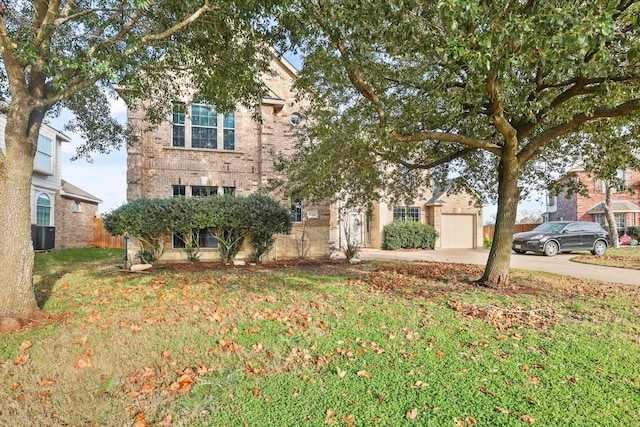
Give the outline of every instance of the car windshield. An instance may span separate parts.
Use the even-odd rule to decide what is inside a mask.
[[[543,223],[535,228],[534,229],[533,231],[548,232],[557,232],[562,230],[567,224],[565,223],[554,223],[548,222],[550,223]]]

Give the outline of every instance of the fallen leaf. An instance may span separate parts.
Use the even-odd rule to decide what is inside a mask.
[[[20,387],[20,383],[15,382],[10,385],[10,388],[12,391],[15,390]]]
[[[495,393],[490,391],[484,387],[480,386],[482,387],[479,387],[479,391],[485,394],[489,395],[493,397],[496,397],[496,395]]]
[[[444,352],[442,351],[437,351],[436,354],[436,356],[441,357],[445,356],[444,355]]]
[[[262,389],[256,388],[255,387],[251,390],[253,391],[253,396],[254,398],[258,398],[260,396],[261,390]]]
[[[262,350],[263,346],[261,342],[259,342],[257,343],[252,345],[252,348],[255,353],[259,353]]]
[[[79,339],[76,339],[71,341],[71,344],[77,344],[84,345],[86,344],[88,340],[88,336],[85,336]]]
[[[189,375],[185,374],[179,378],[177,382],[179,386],[179,390],[183,392],[188,392],[194,382],[194,381]]]
[[[167,360],[171,359],[171,352],[169,350],[165,350],[161,352],[161,355],[162,359]]]
[[[529,415],[524,414],[519,416],[520,420],[524,421],[529,424],[533,424],[535,423],[535,419]]]
[[[355,416],[352,414],[346,414],[341,417],[342,421],[346,423],[350,423],[354,421],[355,421]]]
[[[362,377],[371,378],[371,373],[365,370],[361,370],[356,373],[356,374],[358,377]]]
[[[413,409],[407,412],[406,414],[406,418],[411,419],[416,419],[416,418],[418,414],[418,410],[417,408],[413,408]]]
[[[337,374],[339,378],[343,378],[346,374],[346,370],[343,370],[338,367],[336,367]]]
[[[500,407],[495,407],[496,410],[504,414],[509,414],[512,412],[504,408]]]
[[[30,356],[27,354],[23,355],[20,355],[15,357],[13,361],[14,365],[24,365],[28,361]]]
[[[77,359],[74,363],[73,367],[79,369],[91,367],[93,366],[89,357],[84,357]]]
[[[147,427],[150,425],[145,421],[145,417],[144,413],[140,412],[135,416],[134,422],[131,427]]]
[[[26,350],[27,349],[31,348],[32,344],[32,343],[29,339],[28,341],[21,342],[23,343],[19,346],[19,350],[22,351]]]
[[[534,376],[532,377],[530,377],[530,382],[533,384],[539,384],[539,378]]]
[[[55,384],[55,381],[48,377],[44,379],[40,382],[40,385],[44,387],[49,386]]]

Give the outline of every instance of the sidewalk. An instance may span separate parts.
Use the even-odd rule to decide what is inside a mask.
[[[640,286],[640,270],[632,270],[612,267],[608,267],[579,263],[570,260],[576,255],[570,254],[559,254],[554,257],[548,257],[531,253],[523,255],[512,253],[510,265],[511,268],[548,272],[575,277],[598,280],[608,282]],[[360,252],[360,258],[364,260],[381,259],[411,261],[442,262],[473,264],[486,265],[489,249],[447,249],[425,250],[398,250],[392,251],[364,248]]]

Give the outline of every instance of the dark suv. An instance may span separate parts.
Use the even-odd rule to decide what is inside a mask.
[[[568,252],[580,250],[588,250],[595,255],[603,255],[606,251],[610,244],[609,233],[602,228],[600,224],[593,222],[571,221],[556,221],[554,222],[545,222],[528,232],[516,233],[513,237],[512,249],[517,253],[521,254],[530,251],[541,253],[547,256],[553,256],[560,252]]]

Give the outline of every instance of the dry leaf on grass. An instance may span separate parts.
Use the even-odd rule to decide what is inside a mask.
[[[20,355],[15,357],[13,361],[14,365],[24,365],[28,361],[30,356],[27,354],[23,354],[25,355]]]

